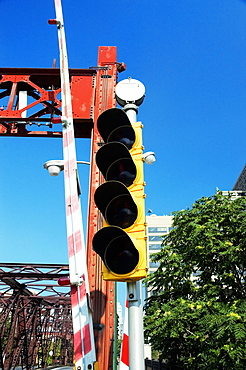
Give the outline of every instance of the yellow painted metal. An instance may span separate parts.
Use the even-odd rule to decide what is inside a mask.
[[[146,235],[145,212],[145,197],[144,188],[145,184],[144,180],[143,157],[142,132],[143,126],[141,122],[131,123],[135,132],[136,140],[130,152],[132,159],[136,165],[137,171],[136,177],[132,185],[127,188],[137,206],[138,212],[137,218],[134,224],[124,230],[132,241],[139,253],[139,260],[135,269],[129,273],[125,274],[116,274],[108,269],[103,263],[102,275],[104,280],[115,281],[121,281],[128,282],[140,280],[147,276],[147,252]],[[104,227],[110,226],[104,221]]]

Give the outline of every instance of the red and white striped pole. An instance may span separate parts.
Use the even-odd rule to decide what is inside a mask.
[[[123,332],[122,339],[121,350],[120,359],[119,370],[129,370],[129,344],[128,325],[128,301],[126,300],[125,312],[124,319]]]
[[[89,287],[86,262],[86,254],[82,218],[81,206],[78,191],[76,149],[75,144],[71,96],[69,78],[68,62],[61,0],[55,0],[56,19],[48,21],[51,24],[56,24],[58,29],[58,35],[60,55],[60,69],[61,83],[62,105],[63,146],[64,164],[65,197],[66,209],[66,220],[68,245],[69,265],[71,289],[71,295],[72,313],[74,336],[74,345],[75,365],[77,370],[93,369],[96,360],[93,330],[92,315],[89,306]]]

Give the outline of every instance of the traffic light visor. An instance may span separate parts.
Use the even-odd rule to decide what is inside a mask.
[[[95,252],[99,254],[107,268],[111,271],[116,274],[127,274],[131,272],[135,269],[138,264],[139,260],[139,253],[130,237],[120,228],[111,226],[110,226],[102,229],[98,231],[95,235],[93,239],[93,248]]]
[[[114,141],[123,143],[130,151],[136,139],[135,132],[128,117],[124,111],[118,108],[112,108],[103,112],[98,118],[97,124],[98,130],[103,139],[105,143],[113,142]]]
[[[138,214],[138,210],[137,206],[128,190],[121,182],[115,181],[110,181],[105,183],[104,183],[96,189],[94,196],[95,202],[97,206],[103,215],[105,219],[108,224],[120,227],[125,229],[133,225],[137,218]]]
[[[132,158],[130,153],[125,145],[121,143],[117,142],[111,142],[101,147],[98,151],[96,155],[96,162],[99,169],[102,173],[106,181],[114,180],[122,182],[126,186],[128,187],[133,184],[137,174],[136,166]]]

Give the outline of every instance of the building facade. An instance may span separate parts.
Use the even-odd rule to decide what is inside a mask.
[[[149,273],[155,271],[158,266],[158,263],[154,263],[150,261],[151,254],[155,253],[161,250],[162,244],[163,239],[162,238],[163,236],[168,234],[172,228],[172,223],[173,217],[168,215],[158,216],[154,214],[146,216],[147,230],[147,249],[148,263]]]

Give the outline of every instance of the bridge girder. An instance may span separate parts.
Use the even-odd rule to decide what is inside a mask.
[[[71,311],[70,292],[69,287],[60,287],[57,282],[58,278],[63,276],[67,276],[69,272],[68,265],[40,264],[35,264],[1,263],[0,266],[0,335],[1,339],[0,354],[0,367],[4,370],[9,370],[17,366],[22,366],[23,369],[32,369],[36,364],[40,367],[46,367],[57,363],[64,364],[72,364],[73,360],[73,335]]]

